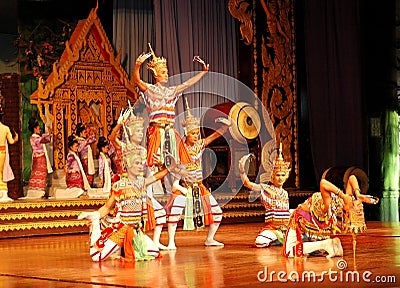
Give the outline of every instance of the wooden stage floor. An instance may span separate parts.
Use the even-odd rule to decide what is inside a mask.
[[[125,264],[116,259],[98,263],[92,262],[88,255],[88,233],[57,236],[41,236],[0,240],[0,287],[31,287],[35,288],[58,287],[284,287],[400,287],[400,223],[369,222],[367,232],[357,237],[356,258],[353,257],[351,236],[340,236],[344,250],[344,258],[336,257],[329,260],[322,256],[316,256],[298,259],[287,259],[281,256],[281,246],[260,249],[250,247],[263,223],[233,224],[222,224],[215,239],[225,242],[225,248],[203,247],[206,231],[182,231],[178,229],[176,241],[178,247],[177,251],[163,251],[160,259],[150,261]],[[298,282],[287,281],[287,275],[300,277]],[[167,229],[162,234],[162,242],[167,243]],[[302,280],[302,275],[311,276]]]

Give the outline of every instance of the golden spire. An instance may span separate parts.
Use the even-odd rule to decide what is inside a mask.
[[[194,129],[196,129],[200,127],[200,119],[195,117],[191,114],[189,105],[188,104],[187,98],[185,98],[186,108],[186,112],[187,114],[186,119],[181,122],[183,127],[184,127],[185,133],[185,134],[190,131]]]
[[[157,75],[158,70],[161,68],[165,68],[167,67],[166,60],[164,57],[157,57],[154,52],[152,48],[150,43],[148,43],[152,56],[152,60],[148,62],[147,68],[155,75]]]

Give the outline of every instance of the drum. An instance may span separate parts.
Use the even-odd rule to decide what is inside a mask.
[[[225,103],[219,104],[208,109],[201,119],[202,133],[203,137],[206,137],[219,128],[221,124],[214,122],[218,117],[231,118],[232,124],[229,129],[229,133],[232,138],[238,142],[244,144],[252,141],[258,137],[261,126],[261,122],[257,110],[248,103],[244,102],[235,103],[231,102],[227,102]]]
[[[360,168],[353,166],[340,166],[338,167],[331,167],[324,171],[323,176],[322,174],[322,179],[326,179],[338,187],[344,190],[350,175],[354,175],[357,177],[360,189],[364,195],[368,190],[369,185],[369,181],[368,177],[364,171]]]

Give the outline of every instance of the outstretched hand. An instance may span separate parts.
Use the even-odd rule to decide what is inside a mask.
[[[225,125],[230,126],[232,125],[232,122],[230,118],[219,117],[216,119],[215,120],[216,123],[221,123]]]
[[[164,151],[164,156],[165,162],[164,160],[167,169],[171,172],[172,171],[177,167],[179,163],[177,162],[175,158],[170,152],[166,151]],[[167,160],[168,158],[168,162]]]
[[[203,67],[203,71],[209,71],[209,64],[206,64],[205,61],[198,56],[194,56],[193,61],[193,62],[197,62],[201,64]]]
[[[151,52],[146,52],[148,53],[142,52],[144,53],[140,54],[136,60],[136,64],[139,65],[143,64],[145,60],[146,60],[151,57],[152,53],[151,55]]]
[[[117,121],[117,123],[121,125],[125,124],[125,123],[129,117],[129,116],[131,112],[129,108],[124,110],[121,109],[121,111],[119,117]]]
[[[239,160],[238,165],[239,171],[241,174],[246,172],[245,170],[246,164],[248,160],[254,158],[254,154],[250,153],[246,155],[245,155]]]

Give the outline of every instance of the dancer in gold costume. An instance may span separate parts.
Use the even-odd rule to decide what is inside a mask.
[[[262,202],[265,208],[265,225],[261,230],[255,240],[255,246],[259,248],[267,247],[273,244],[283,244],[284,237],[287,225],[290,217],[288,192],[282,186],[289,176],[290,170],[290,162],[285,162],[282,155],[282,145],[281,143],[278,156],[274,164],[274,168],[269,183],[263,183],[257,184],[250,181],[245,170],[245,165],[249,155],[243,156],[239,161],[239,169],[240,175],[245,187],[249,188],[255,193],[259,194]]]
[[[0,103],[0,202],[9,202],[14,200],[8,197],[8,191],[7,182],[13,180],[14,176],[11,168],[9,162],[8,144],[15,144],[18,140],[18,134],[14,132],[15,134],[13,137],[9,127],[3,124],[4,111]]]

